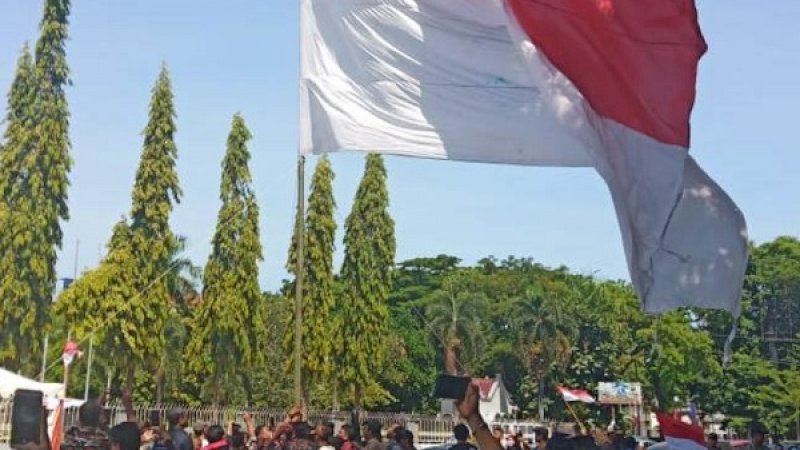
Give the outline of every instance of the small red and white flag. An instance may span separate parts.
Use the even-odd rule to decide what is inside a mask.
[[[663,434],[665,441],[669,445],[671,450],[706,450],[705,436],[702,427],[684,422],[667,415],[657,413],[657,417],[662,435]]]
[[[557,389],[560,395],[563,397],[564,401],[569,402],[595,403],[595,399],[591,394],[584,390],[576,389],[570,389],[565,387],[559,386]]]
[[[81,357],[83,353],[80,350],[78,344],[72,341],[67,341],[63,350],[62,359],[65,366],[69,366],[73,361],[77,357]]]

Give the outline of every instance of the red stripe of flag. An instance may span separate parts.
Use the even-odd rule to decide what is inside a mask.
[[[671,437],[672,438],[684,439],[693,441],[704,447],[706,445],[704,432],[702,427],[696,425],[688,424],[682,421],[660,413],[657,413],[657,417],[661,431],[665,438]]]
[[[695,96],[695,83],[698,61],[707,48],[698,24],[694,0],[506,0],[520,25],[537,48],[544,52],[549,61],[575,85],[597,114],[614,120],[664,143],[689,147],[689,119]]]

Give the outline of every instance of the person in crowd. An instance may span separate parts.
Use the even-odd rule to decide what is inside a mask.
[[[621,444],[622,446],[622,450],[638,450],[638,443],[636,439],[632,436],[628,436],[623,439]]]
[[[492,432],[494,438],[499,442],[503,442],[504,434],[502,427],[498,425],[495,425]]]
[[[253,441],[252,440],[251,450],[268,450],[271,446],[273,439],[273,435],[272,431],[269,426],[264,425],[260,425],[255,428],[255,437]]]
[[[414,436],[412,432],[404,428],[400,431],[396,432],[395,437],[402,450],[416,450],[414,443]]]
[[[767,433],[766,429],[759,427],[755,427],[751,432],[751,441],[750,450],[770,450],[766,443]]]
[[[185,412],[182,408],[174,407],[167,411],[168,432],[175,450],[193,450],[194,446],[191,439],[185,430],[187,423],[187,417]]]
[[[386,450],[382,440],[382,427],[380,422],[376,420],[368,420],[365,427],[365,450]]]
[[[141,443],[141,431],[137,423],[133,422],[124,422],[112,427],[108,434],[111,450],[139,450]]]
[[[333,446],[330,441],[333,436],[332,430],[327,425],[323,424],[317,428],[316,437],[316,450],[335,450]]]
[[[404,433],[405,429],[402,425],[398,423],[393,423],[390,427],[387,432],[387,441],[385,446],[386,450],[403,450],[399,442],[399,437]]]
[[[291,439],[284,448],[287,450],[314,450],[314,446],[310,438],[311,430],[307,423],[303,422],[296,422],[292,424],[293,426],[293,434]]]
[[[707,445],[707,450],[720,450],[719,442],[719,438],[717,434],[715,433],[711,433],[708,435],[706,447]]]
[[[539,427],[534,430],[536,450],[545,450],[549,439],[549,430],[543,427]]]
[[[201,450],[230,450],[226,437],[225,429],[220,425],[213,425],[208,427],[206,434],[209,444]]]
[[[340,450],[358,450],[354,442],[353,443],[354,434],[350,425],[345,424],[340,427],[338,436],[341,442]]]
[[[111,444],[108,435],[104,429],[103,424],[104,408],[98,399],[93,399],[86,402],[78,408],[78,416],[79,426],[70,433],[65,436],[64,443],[66,446],[81,447],[85,444],[92,444],[91,446],[101,450],[110,450]]]
[[[206,424],[199,422],[194,423],[192,428],[193,430],[192,441],[194,450],[200,450],[204,447],[208,445],[208,441],[205,437],[205,433],[207,428]]]
[[[457,443],[450,447],[450,450],[477,450],[475,446],[467,442],[470,434],[469,430],[465,424],[459,424],[454,427],[453,432],[454,437]]]
[[[335,424],[329,421],[324,424],[331,436],[329,440],[330,444],[334,447],[334,450],[341,450],[342,443],[340,438],[335,432]]]

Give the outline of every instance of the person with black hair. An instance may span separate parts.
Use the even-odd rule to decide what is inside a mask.
[[[373,419],[366,422],[365,431],[365,437],[366,443],[364,449],[367,450],[386,450],[382,440],[382,424],[378,421]]]
[[[80,406],[78,412],[79,426],[70,433],[65,436],[64,445],[77,448],[89,445],[100,450],[110,450],[111,444],[108,435],[102,426],[104,409],[98,399],[92,399]]]
[[[220,425],[213,425],[208,428],[206,434],[209,444],[201,450],[229,450],[229,444],[226,439],[226,434],[224,428]]]
[[[719,437],[717,433],[713,433],[708,434],[706,445],[707,450],[720,450],[719,441]]]
[[[356,444],[353,442],[354,438],[354,434],[352,429],[350,425],[345,424],[340,427],[338,436],[341,442],[340,450],[357,450]]]
[[[476,450],[477,448],[473,445],[467,442],[470,434],[469,430],[467,426],[463,424],[457,424],[453,430],[453,434],[457,442],[456,444],[450,447],[450,450]]]
[[[187,419],[185,411],[181,408],[177,407],[172,407],[167,412],[167,419],[169,427],[168,432],[175,450],[193,450],[193,443],[191,439],[184,429],[187,424]]]
[[[417,450],[414,445],[414,436],[412,432],[404,428],[395,434],[395,438],[402,449],[403,450]]]
[[[755,426],[751,431],[751,442],[749,450],[770,450],[768,445],[766,443],[767,432],[765,428],[761,426]]]
[[[326,425],[322,425],[317,428],[316,435],[316,448],[319,450],[335,450],[333,446],[330,441],[332,437],[332,430]]]
[[[141,439],[140,430],[137,423],[132,422],[124,422],[115,426],[109,431],[108,435],[110,439],[110,446],[111,450],[138,450],[141,445]]]
[[[285,447],[285,450],[316,450],[310,439],[311,430],[308,424],[304,422],[297,422],[292,424],[293,428],[293,434],[292,438]]]
[[[549,430],[544,427],[537,427],[534,431],[535,436],[536,450],[545,450],[549,439]]]

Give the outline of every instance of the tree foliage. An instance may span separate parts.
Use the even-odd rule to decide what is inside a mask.
[[[58,251],[62,244],[61,222],[69,218],[67,201],[68,177],[72,165],[68,132],[69,112],[64,88],[69,82],[69,70],[66,59],[66,42],[68,35],[69,0],[45,0],[39,35],[35,48],[35,59],[31,60],[27,48],[23,50],[10,92],[5,139],[0,156],[0,230],[0,270],[3,274],[0,290],[3,305],[0,309],[0,326],[13,332],[0,334],[0,354],[11,368],[22,369],[30,374],[35,370],[33,360],[38,353],[48,325],[48,312],[57,278],[55,268]],[[27,349],[19,353],[15,349]]]
[[[335,249],[335,236],[337,225],[334,217],[336,205],[333,193],[334,172],[326,155],[318,159],[311,183],[311,189],[303,226],[304,234],[303,282],[302,305],[304,311],[301,335],[304,349],[302,360],[302,367],[305,389],[323,381],[329,389],[334,371],[335,354],[340,342],[338,338],[339,325],[335,321],[334,311],[335,307],[333,254]],[[288,272],[296,277],[297,227],[295,227],[286,268]],[[294,333],[287,333],[283,339],[285,352],[290,357],[287,363],[289,373],[294,365]],[[294,308],[289,308],[289,324],[295,321]],[[289,296],[294,297],[295,292],[292,285]]]
[[[220,190],[221,206],[218,217],[217,227],[212,240],[212,251],[204,272],[202,301],[194,319],[201,324],[193,335],[189,355],[205,355],[205,358],[193,358],[192,363],[203,366],[194,370],[208,372],[213,403],[219,403],[223,380],[231,382],[263,362],[262,350],[267,344],[263,331],[266,322],[263,316],[262,297],[258,282],[258,265],[263,258],[259,234],[259,215],[249,167],[250,153],[246,147],[251,135],[242,117],[238,114],[233,117],[232,127],[227,142],[227,149],[222,165],[222,178]]]
[[[354,404],[361,407],[366,388],[375,382],[374,374],[380,370],[385,360],[389,312],[388,301],[392,284],[392,276],[396,247],[394,232],[394,222],[388,212],[389,198],[386,186],[386,171],[382,156],[370,153],[366,158],[365,171],[356,193],[351,211],[345,222],[344,251],[344,260],[341,271],[343,286],[343,296],[337,309],[340,313],[339,317],[342,345],[335,365],[341,380],[351,389]]]

